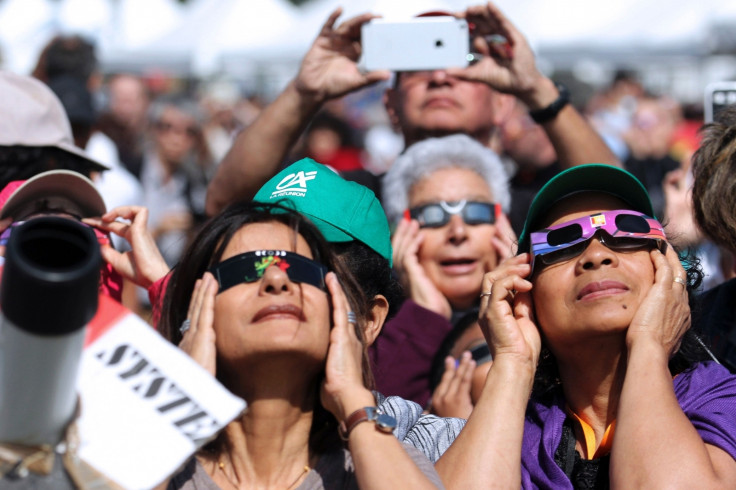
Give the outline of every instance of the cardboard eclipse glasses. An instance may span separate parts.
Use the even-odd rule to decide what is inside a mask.
[[[654,218],[632,210],[614,210],[594,214],[565,222],[530,234],[532,261],[532,272],[535,264],[549,265],[570,259],[582,253],[587,246],[589,240],[598,234],[600,242],[609,248],[616,251],[636,250],[651,245],[656,246],[663,254],[666,250],[666,239],[662,225]]]
[[[325,276],[329,270],[323,265],[296,253],[282,250],[259,250],[236,255],[208,269],[217,280],[219,285],[218,294],[238,284],[256,282],[262,278],[268,267],[276,266],[285,271],[290,281],[300,283],[310,284],[326,292]]]

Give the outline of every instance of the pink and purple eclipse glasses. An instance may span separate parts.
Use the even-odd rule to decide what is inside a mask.
[[[666,239],[662,225],[654,218],[632,210],[613,210],[582,217],[531,233],[530,237],[533,273],[535,265],[552,265],[575,257],[583,252],[594,235],[608,248],[615,251],[632,251],[648,248],[658,248],[663,254],[666,250]]]

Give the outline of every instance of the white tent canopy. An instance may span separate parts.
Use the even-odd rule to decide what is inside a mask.
[[[247,65],[298,60],[306,50],[330,12],[340,5],[344,8],[343,18],[368,11],[390,18],[407,18],[426,10],[460,10],[481,0],[312,0],[297,8],[285,0],[191,0],[184,6],[175,0],[0,0],[0,42],[5,68],[27,73],[35,62],[41,47],[53,34],[79,32],[97,41],[102,64],[125,58],[130,64],[177,63],[197,75],[211,74],[232,66],[236,58],[246,71]],[[498,0],[498,4],[528,37],[535,47],[567,44],[585,46],[633,45],[638,46],[703,42],[709,24],[736,19],[736,3],[732,0],[672,0],[665,2],[654,0],[620,0],[616,2],[592,2],[585,0],[530,0],[520,1]]]
[[[2,68],[21,73],[29,73],[35,64],[42,47],[56,34],[81,34],[95,42],[99,48],[99,57],[104,58],[107,53],[122,50],[133,50],[148,43],[171,29],[181,21],[185,10],[174,0],[0,0],[0,50],[2,54]]]

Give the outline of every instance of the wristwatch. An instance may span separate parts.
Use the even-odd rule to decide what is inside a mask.
[[[541,124],[553,120],[558,114],[570,101],[570,95],[566,86],[561,83],[557,82],[555,84],[559,94],[556,100],[546,107],[545,108],[529,111],[529,115],[536,123]]]
[[[365,407],[355,411],[347,417],[345,421],[340,423],[338,430],[341,439],[347,441],[352,430],[359,424],[363,422],[374,422],[377,430],[381,432],[391,434],[396,427],[397,423],[395,418],[385,413],[379,407]]]

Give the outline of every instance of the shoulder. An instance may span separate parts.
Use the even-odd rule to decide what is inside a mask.
[[[683,411],[693,425],[704,442],[720,448],[736,459],[736,375],[731,374],[726,368],[714,362],[705,362],[698,364],[676,376],[673,382],[676,396]]]
[[[214,482],[204,468],[196,458],[191,458],[184,466],[181,471],[172,477],[167,487],[167,490],[218,490],[219,486]]]
[[[673,382],[676,395],[683,409],[700,406],[722,400],[733,405],[736,413],[736,375],[732,374],[723,366],[715,362],[709,361],[697,364],[676,376]]]
[[[465,425],[465,420],[457,418],[445,418],[423,413],[422,407],[416,403],[397,396],[386,397],[375,391],[377,403],[382,410],[396,419],[397,425],[394,434],[399,440],[421,451],[434,464],[452,443]]]

